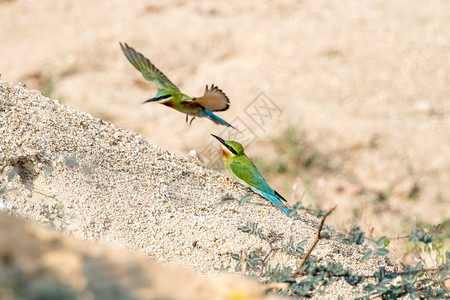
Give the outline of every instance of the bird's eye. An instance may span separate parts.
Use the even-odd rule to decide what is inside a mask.
[[[226,147],[231,151],[233,152],[235,150],[230,146]]]

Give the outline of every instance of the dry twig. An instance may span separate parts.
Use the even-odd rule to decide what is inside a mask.
[[[267,291],[278,289],[288,290],[290,284],[287,282],[274,282],[264,285],[264,289]]]
[[[246,250],[243,249],[242,252],[241,262],[242,274],[246,274],[247,264],[247,255]]]
[[[330,208],[322,218],[320,224],[318,231],[317,236],[313,244],[309,250],[306,254],[298,267],[291,275],[292,276],[296,276],[305,263],[307,259],[321,238],[321,232],[326,218],[336,209],[337,205],[335,204]]]

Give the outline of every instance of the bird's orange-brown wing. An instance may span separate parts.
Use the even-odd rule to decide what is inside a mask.
[[[194,100],[195,102],[211,112],[218,111],[224,111],[228,109],[230,105],[230,101],[224,92],[216,86],[212,85],[209,89],[207,84],[205,90],[204,95]]]

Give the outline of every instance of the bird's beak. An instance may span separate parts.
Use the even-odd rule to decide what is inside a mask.
[[[164,95],[152,98],[149,99],[144,101],[143,104],[150,102],[154,102],[163,101],[168,99],[172,97],[172,95],[168,94],[169,95]]]
[[[219,142],[226,146],[226,144],[225,140],[224,140],[221,138],[213,134],[211,134],[212,136],[216,138]]]
[[[141,103],[144,104],[146,103],[158,101],[158,99],[152,98],[147,100],[146,100]]]

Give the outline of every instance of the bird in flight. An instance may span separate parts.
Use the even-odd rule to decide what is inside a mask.
[[[203,96],[197,97],[191,97],[183,93],[157,68],[145,56],[126,44],[119,43],[124,54],[129,61],[137,70],[141,72],[143,77],[147,80],[158,84],[159,88],[156,96],[145,101],[143,103],[154,102],[159,103],[172,108],[186,114],[186,124],[190,115],[192,118],[190,123],[197,117],[206,117],[218,124],[234,128],[233,126],[212,112],[223,111],[228,109],[230,105],[230,101],[224,92],[216,86],[212,84],[210,87],[206,86]]]
[[[243,146],[239,143],[234,141],[226,141],[219,137],[212,134],[222,145],[223,161],[225,166],[230,172],[233,175],[243,184],[251,189],[256,193],[267,199],[284,213],[288,216],[289,208],[282,202],[287,202],[280,194],[270,187],[252,161],[248,158],[244,152]]]

